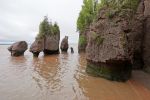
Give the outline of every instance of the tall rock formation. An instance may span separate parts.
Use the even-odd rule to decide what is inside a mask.
[[[68,36],[65,36],[62,41],[61,44],[61,46],[60,47],[62,52],[67,52],[67,51],[69,47],[68,40]]]
[[[144,15],[145,19],[144,26],[144,31],[145,35],[144,33],[143,49],[143,57],[144,69],[145,71],[150,73],[150,0],[144,0],[144,4],[143,2],[144,8]]]
[[[143,68],[143,66],[146,71],[150,72],[150,41],[150,30],[149,32],[150,25],[150,21],[149,17],[150,13],[150,0],[124,0],[124,2],[122,2],[123,0],[117,1],[119,0],[110,0],[112,1],[103,5],[100,10],[97,18],[95,22],[91,25],[88,37],[87,36],[88,41],[87,48],[86,47],[87,59],[88,63],[87,66],[87,72],[94,75],[103,77],[111,80],[124,81],[128,80],[131,76],[131,74],[132,68],[137,69],[141,69]]]
[[[51,24],[53,23],[48,21],[48,17],[46,16],[45,16],[43,21],[40,23],[39,28],[39,33],[36,38],[35,42],[31,45],[30,49],[30,53],[31,51],[35,57],[36,56],[37,57],[41,51],[43,51],[45,55],[58,54],[59,52],[59,48],[60,34],[59,25],[58,27],[57,23]]]

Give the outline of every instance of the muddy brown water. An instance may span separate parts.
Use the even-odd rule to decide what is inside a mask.
[[[140,71],[134,71],[132,79],[126,82],[127,83],[115,82],[109,81],[102,78],[98,78],[87,75],[85,71],[86,63],[85,54],[83,53],[79,55],[77,52],[77,45],[71,45],[74,49],[75,53],[71,54],[69,49],[68,53],[62,53],[58,55],[53,55],[44,57],[42,53],[41,53],[39,58],[33,58],[31,53],[28,51],[26,51],[24,56],[20,57],[11,57],[9,52],[7,50],[8,45],[0,45],[0,100],[150,100],[150,75]]]

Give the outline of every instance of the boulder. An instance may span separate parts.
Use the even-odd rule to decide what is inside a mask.
[[[68,36],[64,36],[66,37],[62,40],[61,44],[61,48],[60,46],[62,52],[67,52],[68,48]]]
[[[31,52],[32,52],[34,56],[34,57],[38,57],[39,53],[44,50],[44,43],[43,39],[37,39],[31,44],[30,51]]]
[[[58,54],[59,52],[59,41],[60,37],[59,39],[59,34],[55,35],[52,35],[54,36],[47,35],[44,40],[44,54],[47,55],[54,54]]]
[[[11,56],[20,56],[24,55],[24,53],[27,49],[28,47],[27,42],[23,41],[18,41],[20,42],[13,43],[9,48],[8,46],[8,50],[11,52]]]

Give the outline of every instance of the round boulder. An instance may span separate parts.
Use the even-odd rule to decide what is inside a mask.
[[[28,47],[27,42],[23,41],[18,41],[20,42],[13,43],[9,48],[8,46],[8,50],[11,52],[11,56],[20,56],[24,55],[24,53],[27,49]]]

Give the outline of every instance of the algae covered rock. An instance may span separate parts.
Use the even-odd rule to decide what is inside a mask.
[[[144,7],[145,5],[144,10],[144,16],[145,18],[144,27],[145,25],[144,30],[145,28],[144,32],[146,34],[144,34],[143,49],[143,56],[144,70],[149,73],[150,73],[150,0],[145,0],[144,3]]]
[[[8,46],[8,50],[11,52],[11,56],[21,56],[25,54],[23,53],[27,50],[28,46],[27,42],[23,41],[18,41],[20,42],[13,43],[9,48]]]

